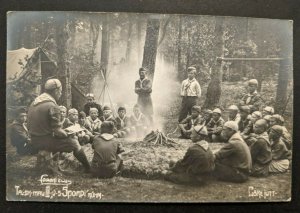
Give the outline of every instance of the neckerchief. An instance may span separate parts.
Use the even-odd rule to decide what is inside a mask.
[[[247,96],[248,96],[245,103],[248,104],[249,104],[253,96],[257,95],[257,91],[255,90],[253,93],[253,94],[248,93]]]
[[[143,80],[139,79],[141,88],[143,88],[143,83],[146,79],[146,76]]]
[[[125,115],[123,119],[118,115],[117,117],[120,119],[121,123],[121,127],[124,127],[125,123],[124,121],[126,117]]]
[[[53,102],[53,103],[57,104],[55,100],[50,94],[46,93],[42,93],[41,95],[36,98],[35,99],[33,105],[36,105],[42,102],[49,101]]]

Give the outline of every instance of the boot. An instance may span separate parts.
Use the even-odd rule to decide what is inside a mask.
[[[91,166],[90,168],[90,164],[83,150],[83,149],[78,150],[80,151],[74,152],[73,151],[74,156],[81,162],[84,167],[86,173],[90,172]]]

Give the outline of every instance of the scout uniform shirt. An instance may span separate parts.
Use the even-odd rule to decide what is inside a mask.
[[[241,105],[248,105],[250,108],[250,113],[254,112],[255,111],[259,111],[259,107],[260,107],[262,103],[262,99],[258,93],[256,92],[258,91],[254,91],[253,94],[247,93],[249,94],[244,95],[241,100],[244,103]]]
[[[219,121],[214,121],[214,119],[211,119],[209,123],[207,125],[208,130],[209,134],[213,134],[220,135],[221,132],[224,124],[225,122],[221,116],[218,120]]]
[[[101,129],[101,125],[102,123],[100,119],[98,118],[97,118],[94,120],[92,120],[92,119],[89,115],[86,119],[86,124],[85,128],[87,128],[93,135],[95,132],[100,133]]]
[[[129,117],[125,115],[123,118],[122,118],[118,116],[117,116],[115,120],[116,122],[116,126],[117,130],[121,130],[127,128],[129,124]]]
[[[189,116],[180,122],[180,124],[186,124],[186,125],[185,129],[189,130],[190,129],[194,126],[195,126],[202,123],[203,121],[202,117],[200,115],[195,118],[192,118],[192,116]]]
[[[138,95],[138,99],[137,102],[140,107],[142,113],[149,116],[153,114],[153,108],[151,96],[152,90],[152,84],[151,80],[145,77],[143,80],[140,79],[135,82],[135,91]]]
[[[200,97],[201,95],[201,88],[198,82],[194,77],[192,80],[186,79],[182,82],[181,89],[181,96],[184,97],[189,96]]]

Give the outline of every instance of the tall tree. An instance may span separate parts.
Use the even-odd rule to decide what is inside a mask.
[[[204,105],[204,107],[209,108],[211,108],[218,105],[220,99],[221,93],[222,72],[223,68],[223,62],[221,61],[215,60],[214,64],[211,71],[211,80],[208,86],[207,90],[206,99]],[[224,57],[224,52],[223,23],[224,18],[222,17],[216,17],[215,32],[214,31],[215,37],[215,49],[214,51],[216,56],[220,57]]]
[[[109,39],[110,41],[109,34],[109,27],[108,18],[109,14],[105,13],[106,14],[103,14],[101,18],[102,18],[102,34],[101,51],[101,59],[100,61],[104,76],[106,76],[107,68],[108,68],[109,56]]]
[[[132,43],[133,37],[132,39],[133,35],[132,37],[133,23],[131,17],[131,15],[128,15],[128,26],[127,39],[126,50],[125,59],[127,63],[129,63],[131,58],[129,57],[131,57]]]
[[[183,17],[179,16],[178,32],[177,45],[178,47],[177,54],[178,52],[177,57],[177,62],[178,78],[179,80],[183,80],[184,76],[182,74],[182,69],[181,71],[182,67],[182,30],[183,26],[182,22],[182,18]]]
[[[69,36],[67,28],[67,14],[63,14],[61,15],[56,17],[56,35],[57,57],[57,71],[58,77],[60,80],[62,84],[62,91],[61,104],[69,108],[71,107],[72,99],[71,91],[70,76],[68,60],[67,47],[67,42],[69,38]]]
[[[278,84],[276,98],[275,111],[280,114],[284,113],[287,100],[287,90],[289,78],[291,77],[292,72],[292,33],[293,31],[292,26],[292,22],[287,22],[289,23],[278,23],[279,27],[278,26],[278,31],[280,39],[280,44],[281,48],[280,55],[285,60],[280,61],[280,65],[278,79]]]
[[[148,69],[149,71],[149,78],[152,80],[154,76],[155,68],[156,57],[157,53],[158,41],[159,35],[160,21],[157,17],[153,16],[155,17],[149,17],[147,21],[147,25],[145,42],[144,49],[142,66]]]

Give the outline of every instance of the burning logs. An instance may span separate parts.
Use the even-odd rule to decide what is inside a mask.
[[[143,140],[144,142],[151,143],[154,145],[162,145],[170,147],[175,147],[175,146],[177,143],[172,139],[168,137],[163,133],[158,130],[154,131],[152,131],[148,134],[147,134]]]

